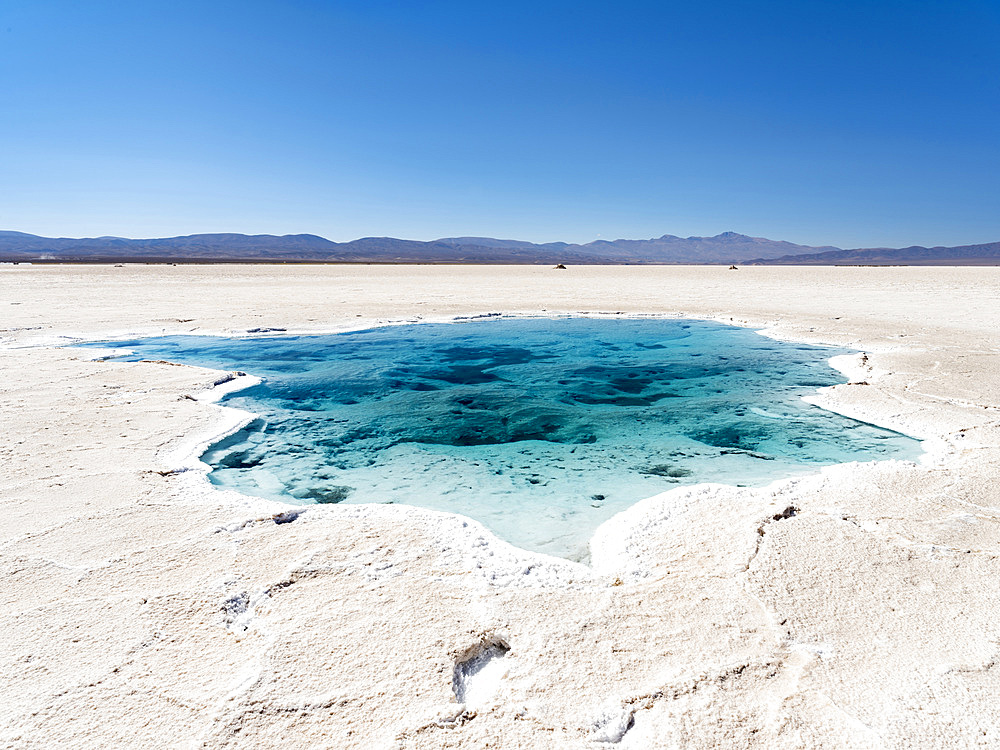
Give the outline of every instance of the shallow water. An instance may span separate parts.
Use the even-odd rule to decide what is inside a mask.
[[[700,321],[573,319],[515,319],[395,326],[335,335],[244,338],[174,336],[115,343],[136,352],[127,359],[162,359],[229,370],[240,369],[265,378],[262,384],[226,397],[226,404],[261,415],[252,425],[208,449],[202,459],[212,467],[210,481],[242,492],[295,503],[404,503],[469,515],[519,547],[576,559],[585,559],[588,539],[600,523],[639,500],[678,486],[702,481],[756,486],[833,463],[915,457],[921,452],[916,440],[807,405],[799,397],[844,380],[826,361],[843,350],[776,342],[746,329]]]

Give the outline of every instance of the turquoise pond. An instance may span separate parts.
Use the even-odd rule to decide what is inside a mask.
[[[255,374],[264,382],[226,397],[223,403],[260,415],[244,429],[212,446],[203,456],[217,485],[290,503],[400,503],[459,513],[479,520],[498,535],[519,547],[584,560],[589,539],[599,524],[638,501],[681,485],[711,481],[752,487],[835,463],[917,457],[921,451],[916,440],[808,405],[800,397],[844,380],[827,362],[845,351],[776,341],[746,329],[701,321],[650,319],[504,318],[453,323],[401,325],[333,335],[239,338],[172,336],[113,343],[134,353],[122,359],[158,359]]]

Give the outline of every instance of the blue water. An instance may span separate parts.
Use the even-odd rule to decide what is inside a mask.
[[[212,482],[246,493],[296,503],[404,503],[469,515],[518,546],[575,559],[585,558],[588,539],[600,523],[639,500],[680,485],[711,481],[756,486],[832,463],[915,457],[921,452],[916,440],[807,405],[799,397],[844,380],[826,362],[841,350],[779,342],[741,328],[700,321],[562,319],[517,319],[396,326],[335,335],[246,338],[175,336],[114,343],[135,351],[128,359],[159,359],[250,373],[265,378],[262,384],[226,397],[225,403],[261,415],[250,426],[210,448],[204,455]]]

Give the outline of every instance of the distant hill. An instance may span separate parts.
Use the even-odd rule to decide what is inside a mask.
[[[130,239],[115,237],[81,238],[47,238],[14,231],[0,231],[0,261],[83,262],[332,262],[374,263],[532,264],[761,264],[794,265],[922,264],[942,265],[963,264],[1000,265],[1000,243],[954,247],[843,250],[832,246],[814,247],[727,232],[711,237],[681,237],[669,235],[643,240],[599,240],[581,245],[558,242],[539,244],[516,240],[476,237],[457,237],[426,241],[406,240],[387,237],[370,237],[339,243],[311,234],[283,235],[203,234],[157,239]]]
[[[759,258],[747,262],[751,264],[782,265],[1000,265],[1000,242],[982,244],[948,247],[937,246],[931,248],[916,246],[896,249],[880,248],[845,250],[836,250],[814,253],[789,255],[776,258]]]
[[[315,235],[283,235],[204,234],[158,239],[129,239],[114,237],[82,238],[45,238],[20,232],[0,232],[0,261],[130,261],[251,262],[294,262],[441,263],[596,264],[733,263],[755,258],[775,258],[792,254],[838,250],[831,247],[816,248],[728,232],[712,237],[679,237],[668,235],[646,240],[600,240],[581,245],[558,242],[542,244],[513,240],[473,237],[444,238],[427,242],[383,237],[367,237],[339,244]]]
[[[83,260],[95,258],[209,258],[226,259],[231,258],[252,259],[287,258],[330,252],[338,245],[318,236],[305,234],[284,236],[229,234],[204,234],[158,239],[130,239],[115,237],[106,237],[75,239],[69,238],[48,238],[17,232],[0,232],[0,258],[19,256],[45,260]]]

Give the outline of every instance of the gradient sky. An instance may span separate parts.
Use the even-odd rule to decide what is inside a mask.
[[[540,241],[719,233],[728,230],[816,245],[857,246],[972,243],[1000,240],[1000,2],[996,0],[903,1],[793,0],[786,2],[421,2],[286,0],[272,2],[4,1],[0,3],[0,228],[54,236],[166,236],[199,232],[316,233],[338,241],[377,234],[420,239],[461,235],[484,235]]]

